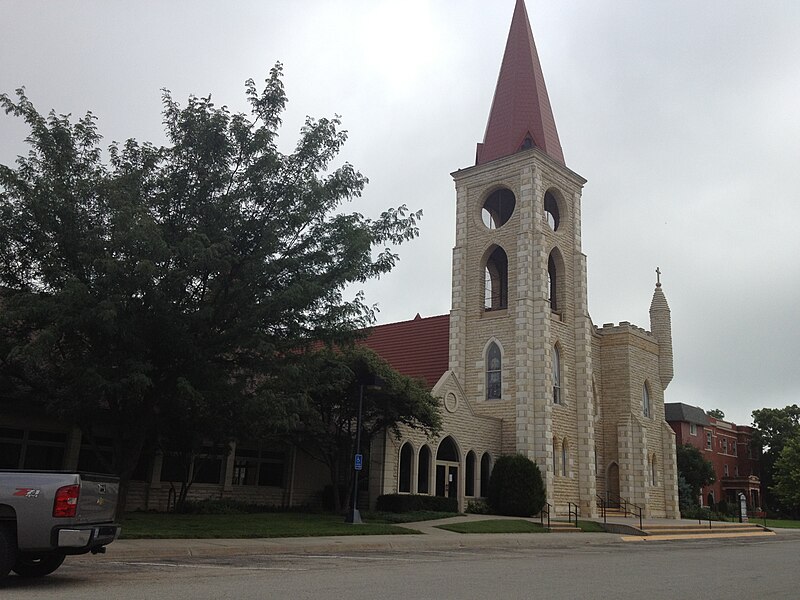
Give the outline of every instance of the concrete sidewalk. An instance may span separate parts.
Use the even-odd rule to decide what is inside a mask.
[[[595,545],[608,545],[623,544],[625,535],[605,533],[489,534],[460,534],[436,528],[441,524],[516,517],[500,517],[493,515],[463,515],[446,519],[403,524],[402,527],[419,531],[421,534],[395,535],[362,535],[318,537],[238,539],[161,539],[119,540],[110,545],[105,555],[73,557],[69,560],[116,561],[125,560],[207,558],[254,555],[290,555],[333,554],[348,552],[389,551],[406,552],[431,551],[451,551],[456,549],[507,548],[539,548],[564,549]],[[648,519],[647,523],[696,523],[696,521]],[[800,537],[800,530],[778,530],[778,537],[789,536]],[[631,519],[614,519],[629,525],[635,525]],[[538,523],[539,519],[526,519]]]

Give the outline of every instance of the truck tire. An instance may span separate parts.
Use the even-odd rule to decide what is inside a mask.
[[[12,569],[18,576],[28,578],[41,577],[51,573],[61,566],[65,559],[65,554],[60,552],[48,552],[46,553],[19,553]]]
[[[10,527],[0,524],[0,579],[3,579],[9,572],[16,560],[16,540]]]

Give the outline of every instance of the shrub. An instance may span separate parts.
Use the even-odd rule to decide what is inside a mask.
[[[491,514],[491,510],[488,504],[485,500],[472,500],[468,502],[466,510],[467,513],[476,514]]]
[[[406,512],[423,511],[446,512],[458,512],[458,504],[455,498],[424,495],[402,494],[386,494],[378,497],[376,503],[376,511],[401,513]]]
[[[515,516],[531,516],[540,512],[544,506],[546,499],[544,484],[538,466],[529,459],[519,454],[499,457],[490,475],[488,503],[494,513],[502,515]]]

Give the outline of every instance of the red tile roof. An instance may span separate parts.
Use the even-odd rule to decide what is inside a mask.
[[[559,163],[564,164],[564,159],[531,28],[523,0],[517,0],[483,142],[477,145],[476,166],[515,153],[524,147],[529,147],[525,139],[530,137],[533,146],[538,147]]]
[[[418,315],[412,320],[373,327],[368,337],[362,342],[377,353],[402,375],[424,379],[431,388],[448,369],[449,351],[449,315],[444,315],[422,318]]]

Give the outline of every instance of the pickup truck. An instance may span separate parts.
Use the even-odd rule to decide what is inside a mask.
[[[53,572],[61,565],[67,555],[105,552],[105,546],[119,537],[120,525],[113,523],[119,488],[117,478],[97,474],[50,471],[22,471],[0,470],[0,580],[11,571],[22,577],[40,577]]]

